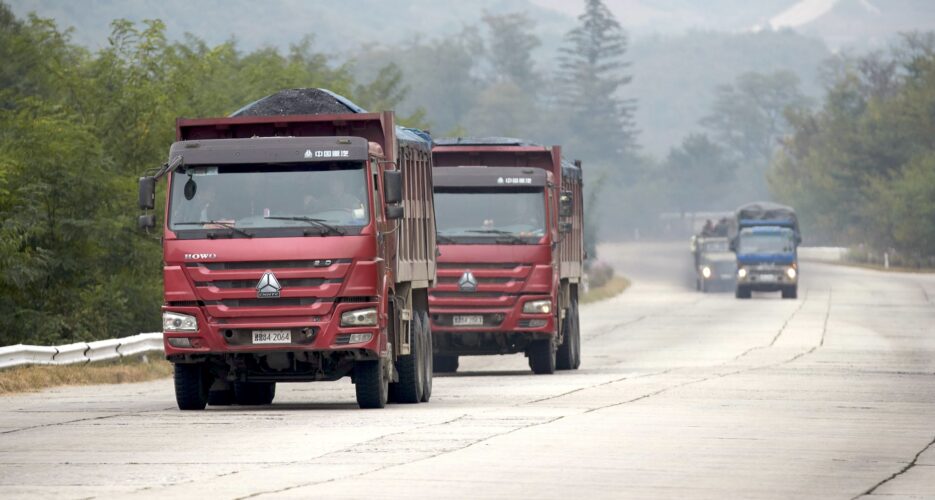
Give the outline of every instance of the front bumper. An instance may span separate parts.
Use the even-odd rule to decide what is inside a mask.
[[[164,346],[167,357],[183,355],[248,353],[262,353],[280,351],[353,351],[363,353],[364,357],[376,359],[385,348],[385,339],[379,334],[384,331],[385,319],[381,313],[376,327],[340,327],[341,313],[353,310],[371,308],[381,309],[376,302],[368,303],[344,303],[336,305],[329,316],[226,318],[209,318],[200,307],[163,307],[163,310],[194,316],[198,319],[198,332],[164,332]],[[253,344],[253,331],[279,331],[288,330],[291,334],[291,343],[263,344]],[[372,334],[367,342],[349,344],[350,335],[356,333]],[[177,347],[170,344],[172,338],[188,338],[192,347]]]
[[[762,266],[760,267],[746,267],[746,275],[742,277],[738,274],[737,279],[737,286],[746,288],[755,291],[778,291],[787,288],[796,286],[798,281],[798,269],[796,268],[795,277],[790,277],[787,271],[791,266]]]
[[[554,311],[554,301],[548,296],[529,295],[524,297],[513,304],[504,306],[471,307],[463,301],[461,305],[441,306],[430,304],[430,314],[433,333],[439,333],[462,334],[467,333],[506,333],[523,332],[553,334],[557,331],[555,315],[551,313],[523,313],[523,307],[525,303],[538,300],[549,300],[553,302],[552,310]],[[481,325],[471,324],[458,324],[458,318],[477,317],[481,317],[483,321]]]

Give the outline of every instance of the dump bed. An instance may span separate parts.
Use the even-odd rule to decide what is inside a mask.
[[[580,164],[567,162],[562,159],[560,146],[547,147],[519,139],[495,137],[493,138],[460,138],[440,139],[435,142],[433,149],[433,160],[436,167],[478,166],[499,167],[530,167],[543,169],[551,173],[556,184],[561,189],[552,200],[552,210],[557,214],[559,200],[562,192],[571,193],[573,204],[571,216],[560,218],[560,223],[570,224],[570,231],[559,234],[558,257],[560,265],[560,277],[576,283],[583,273],[584,248],[583,227],[583,179]]]
[[[770,202],[756,202],[743,205],[737,209],[730,233],[730,238],[735,238],[741,229],[745,227],[764,226],[781,226],[791,228],[797,240],[802,240],[796,213],[792,207]]]
[[[265,137],[327,137],[340,136],[361,137],[383,149],[383,161],[394,164],[403,172],[403,203],[406,213],[398,222],[400,227],[388,241],[398,241],[395,274],[397,282],[411,282],[415,288],[429,287],[434,282],[436,273],[436,245],[432,177],[431,139],[423,132],[396,126],[393,112],[368,113],[342,97],[320,89],[295,89],[271,95],[243,108],[230,117],[219,118],[177,119],[177,139],[181,141]],[[269,116],[256,116],[257,112],[301,113]],[[324,110],[325,114],[314,114]]]

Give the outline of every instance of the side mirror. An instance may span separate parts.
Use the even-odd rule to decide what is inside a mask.
[[[569,191],[562,191],[560,196],[559,205],[559,215],[562,217],[570,217],[573,213],[573,192]]]
[[[402,173],[399,171],[384,171],[384,199],[387,204],[394,204],[402,201]]]
[[[400,205],[394,206],[386,206],[386,215],[387,219],[392,220],[399,219],[403,218],[404,214],[404,207]]]
[[[141,210],[154,209],[155,199],[156,178],[152,176],[139,177],[139,206]]]
[[[572,231],[572,227],[573,227],[571,222],[561,222],[559,225],[559,232],[562,233],[568,233]]]
[[[145,231],[155,228],[155,215],[143,215],[138,217],[138,228]]]

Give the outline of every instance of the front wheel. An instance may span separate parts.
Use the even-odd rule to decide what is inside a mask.
[[[177,405],[180,410],[204,410],[208,402],[209,390],[211,383],[211,376],[206,365],[201,363],[193,364],[174,364],[174,382]]]
[[[781,293],[783,299],[797,299],[797,286],[794,285],[783,289]]]
[[[546,339],[532,342],[527,349],[528,362],[531,369],[535,374],[554,374],[556,367],[556,349],[552,339]]]
[[[388,382],[383,365],[384,361],[381,359],[369,361],[359,361],[355,364],[354,371],[354,380],[356,396],[359,407],[363,409],[380,408],[384,408],[387,402],[388,396]]]
[[[747,287],[740,286],[738,285],[735,290],[735,297],[739,299],[750,299],[752,295],[751,290]]]

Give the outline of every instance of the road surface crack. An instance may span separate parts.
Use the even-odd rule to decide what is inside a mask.
[[[904,467],[890,476],[876,484],[864,492],[852,498],[852,500],[855,500],[861,497],[874,494],[876,490],[885,484],[897,478],[916,466],[920,456],[935,445],[935,437],[927,444],[927,445],[917,452],[911,461]]]

